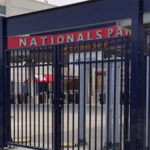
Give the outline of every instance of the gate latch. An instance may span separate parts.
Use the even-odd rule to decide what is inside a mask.
[[[60,99],[59,97],[59,107],[63,107],[64,103],[62,96]]]

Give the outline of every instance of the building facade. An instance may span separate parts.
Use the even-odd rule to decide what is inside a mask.
[[[32,12],[45,9],[51,8],[55,7],[55,5],[47,4],[49,3],[44,3],[39,1],[33,0],[0,0],[0,15],[3,16],[9,17],[10,16],[18,15]]]

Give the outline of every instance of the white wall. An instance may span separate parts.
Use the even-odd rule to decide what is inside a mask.
[[[0,0],[0,5],[5,6],[6,6],[6,16],[12,16],[22,14],[31,12],[41,10],[55,7],[55,5],[53,5],[41,2],[34,0]]]
[[[117,24],[120,26],[131,26],[131,19],[124,19],[117,21]],[[150,13],[145,13],[144,15],[144,19],[143,19],[145,24],[146,24],[150,23]]]

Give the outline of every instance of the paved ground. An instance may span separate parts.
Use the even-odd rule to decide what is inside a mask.
[[[24,142],[26,142],[26,138],[28,143],[22,143],[33,146],[35,146],[34,145],[38,147],[39,145],[41,148],[44,146],[46,150],[48,146],[52,150],[53,130],[54,132],[52,122],[53,122],[52,111],[52,106],[47,107],[47,105],[39,105],[34,106],[26,105],[22,106],[12,105],[11,119],[12,123],[11,132],[12,136],[12,140],[16,142],[22,142],[22,138]],[[96,109],[95,105],[91,106],[91,114],[90,112],[90,108],[88,104],[86,107],[85,129],[86,133],[85,135],[87,144],[85,149],[88,149],[90,144],[92,150],[93,149],[95,148],[95,143],[97,146],[97,150],[100,150],[101,142],[101,137],[103,137],[103,145],[104,145],[106,137],[105,138],[106,128],[106,123],[105,107],[102,108],[99,104]],[[69,106],[65,105],[64,108],[64,112],[62,112],[62,118],[64,121],[63,125],[62,132],[64,139],[64,145],[66,146],[67,142],[71,146],[73,142],[73,136],[74,138],[74,144],[78,144],[78,133],[79,126],[78,128],[79,120],[78,105],[75,105],[73,114],[73,107],[71,103]],[[27,149],[18,147],[13,150],[22,150]],[[101,114],[102,110],[103,108],[103,115]],[[82,150],[83,148],[81,145],[80,149]],[[75,150],[79,148],[75,147]],[[47,145],[49,142],[49,146]]]

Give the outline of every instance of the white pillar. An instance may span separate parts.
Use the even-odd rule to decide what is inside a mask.
[[[115,116],[115,125],[112,126],[115,128],[115,134],[114,132],[115,136],[115,143],[114,143],[116,147],[119,147],[120,145],[120,99],[121,85],[121,81],[120,83],[121,79],[120,78],[121,74],[120,72],[121,66],[120,62],[117,62],[116,65],[116,84],[115,82],[116,86],[116,102],[114,105],[114,98],[113,101],[113,112],[114,112],[114,109],[115,107],[115,113],[114,113],[113,114],[113,121]]]
[[[79,70],[80,68],[80,92],[79,107],[79,113],[80,111],[79,116],[79,145],[82,145],[86,143],[86,136],[84,139],[84,133],[85,135],[84,131],[86,130],[86,121],[83,120],[86,120],[86,103],[87,99],[86,101],[87,95],[86,97],[87,93],[87,89],[89,88],[86,88],[86,83],[84,83],[84,81],[86,82],[86,79],[83,78],[87,76],[83,74],[87,72],[83,70],[85,69],[84,66],[85,68],[84,64],[81,64]],[[84,99],[84,91],[85,93],[85,102]],[[84,110],[85,112],[85,117],[84,114]]]
[[[112,116],[113,118],[112,114],[113,110],[112,111],[112,106],[114,90],[114,68],[112,63],[110,63],[109,69],[108,66],[108,62],[106,65],[106,147],[110,145],[111,143],[112,145]]]
[[[95,76],[95,65],[92,65],[92,97],[91,101],[92,99],[92,104],[95,104],[95,81],[96,83]]]
[[[108,69],[108,64],[104,65],[106,66],[106,146],[112,146],[112,144],[115,144],[116,147],[120,142],[120,63],[117,63],[116,66],[116,73],[115,75],[115,70],[114,61],[112,64],[111,62],[109,67]],[[115,143],[113,143],[113,134],[115,134]],[[114,94],[116,94],[116,98],[114,102]],[[116,74],[116,83],[114,83],[115,76]],[[115,133],[113,133],[113,128],[115,128]],[[113,92],[115,92],[114,90],[116,87],[116,93]],[[115,118],[115,125],[113,122]],[[116,109],[116,110],[114,113],[114,109]],[[114,104],[115,101],[115,106]]]

